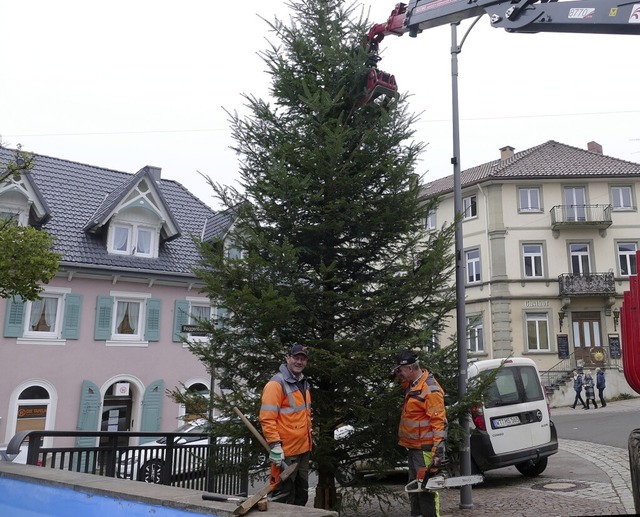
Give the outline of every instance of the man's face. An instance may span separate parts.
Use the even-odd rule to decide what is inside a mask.
[[[396,378],[400,383],[413,381],[413,374],[414,370],[413,370],[411,365],[403,365],[396,368],[395,372]]]
[[[308,357],[303,354],[296,354],[292,356],[288,356],[287,361],[287,365],[289,370],[296,376],[298,376],[302,373],[306,366],[308,361]]]

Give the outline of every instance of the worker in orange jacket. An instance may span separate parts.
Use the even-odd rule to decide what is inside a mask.
[[[438,471],[444,460],[447,424],[443,390],[432,374],[427,370],[421,368],[416,354],[408,349],[398,354],[396,364],[393,372],[396,378],[405,389],[405,395],[399,427],[399,445],[408,449],[409,482],[416,480],[419,469],[430,466],[432,474]],[[438,492],[426,492],[410,493],[411,516],[439,517],[440,508]]]
[[[289,464],[298,463],[298,467],[284,485],[277,488],[276,492],[289,492],[285,502],[296,505],[305,506],[308,500],[308,484],[310,452],[312,448],[311,423],[311,399],[308,380],[303,373],[308,361],[308,348],[300,344],[294,344],[291,348],[285,364],[281,364],[279,370],[264,387],[259,418],[264,437],[270,446],[270,461],[279,466],[284,459]]]

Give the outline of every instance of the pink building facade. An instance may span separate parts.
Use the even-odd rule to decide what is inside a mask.
[[[193,271],[200,259],[194,240],[210,237],[225,229],[225,221],[219,215],[174,181],[161,180],[159,168],[146,167],[134,175],[36,155],[32,170],[0,185],[0,215],[44,229],[56,238],[55,250],[62,255],[58,275],[45,287],[41,300],[30,302],[19,298],[0,301],[3,332],[0,338],[0,442],[7,443],[16,432],[27,429],[72,430],[173,431],[180,423],[186,409],[172,400],[165,391],[176,388],[208,392],[213,379],[181,339],[183,326],[215,314]],[[3,169],[18,156],[15,151],[0,148],[0,158]]]

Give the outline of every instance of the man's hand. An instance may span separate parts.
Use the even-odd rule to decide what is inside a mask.
[[[434,474],[440,471],[441,467],[443,466],[445,455],[445,444],[441,441],[433,448],[432,452],[432,456],[430,472]]]
[[[269,457],[270,462],[277,466],[280,466],[284,458],[284,453],[281,444],[278,442],[271,446]]]

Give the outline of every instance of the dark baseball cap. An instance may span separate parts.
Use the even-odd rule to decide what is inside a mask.
[[[401,351],[397,356],[396,363],[396,368],[401,366],[413,364],[418,361],[418,356],[413,352],[409,350]]]
[[[304,355],[308,357],[309,355],[308,348],[298,343],[296,343],[291,347],[289,355],[292,356],[299,354],[300,354]]]

